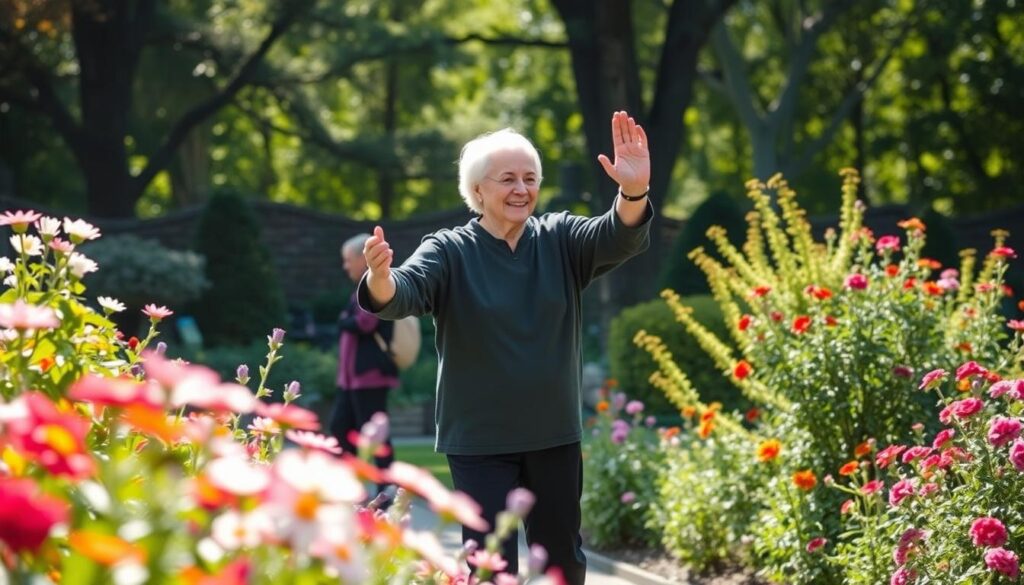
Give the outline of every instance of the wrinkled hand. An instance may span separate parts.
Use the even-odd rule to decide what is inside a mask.
[[[363,253],[368,266],[368,279],[371,285],[390,279],[390,269],[393,261],[394,253],[384,236],[383,228],[376,226],[372,236],[365,241]]]
[[[599,154],[598,159],[608,176],[618,183],[623,193],[632,196],[640,195],[648,190],[650,177],[650,157],[646,132],[624,110],[613,113],[611,124],[614,153],[614,163],[604,154]]]

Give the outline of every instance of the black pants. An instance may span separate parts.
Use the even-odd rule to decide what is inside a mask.
[[[447,455],[455,489],[465,492],[481,505],[483,517],[493,529],[498,512],[505,509],[507,494],[516,487],[524,487],[535,495],[536,503],[524,523],[527,543],[543,545],[548,554],[548,565],[560,568],[568,584],[581,585],[585,582],[586,560],[581,548],[582,540],[579,532],[581,519],[580,502],[583,480],[581,447],[579,442],[543,450],[499,455]],[[505,572],[515,575],[518,571],[518,530],[502,544],[502,556],[509,562]],[[464,526],[462,530],[463,542],[472,539],[484,547],[485,535]]]
[[[383,412],[387,414],[388,387],[379,387],[354,390],[338,389],[334,403],[330,421],[330,432],[338,441],[343,451],[353,454],[357,454],[357,449],[348,438],[350,431],[359,432],[364,424],[369,421],[372,415],[378,412]],[[383,456],[375,457],[375,463],[378,468],[385,469],[394,461],[392,444],[389,436],[386,443],[388,454]]]

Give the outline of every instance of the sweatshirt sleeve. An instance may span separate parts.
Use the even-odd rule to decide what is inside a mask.
[[[445,284],[448,279],[448,267],[442,239],[434,234],[425,237],[418,248],[400,267],[392,268],[391,273],[395,281],[396,289],[394,298],[377,312],[373,311],[365,274],[360,281],[357,290],[357,297],[360,307],[384,319],[395,320],[410,316],[420,316],[434,313],[444,295]]]
[[[650,246],[649,233],[654,211],[649,200],[643,221],[636,226],[628,226],[623,223],[616,212],[614,206],[602,215],[593,217],[565,215],[570,260],[576,271],[576,277],[581,288],[587,287],[592,280],[610,271],[628,259],[646,250]]]

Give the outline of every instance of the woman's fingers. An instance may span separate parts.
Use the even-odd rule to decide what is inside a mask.
[[[369,270],[374,271],[390,267],[393,256],[393,251],[384,236],[383,230],[380,226],[376,226],[372,236],[365,242],[363,251]]]

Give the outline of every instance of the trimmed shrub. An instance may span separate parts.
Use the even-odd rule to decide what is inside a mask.
[[[634,344],[633,339],[637,331],[645,330],[658,336],[664,341],[675,359],[689,374],[704,402],[721,402],[725,411],[736,409],[745,410],[748,403],[716,366],[713,360],[700,347],[693,337],[677,324],[672,311],[662,300],[654,300],[625,309],[611,321],[607,345],[611,378],[615,378],[625,391],[646,405],[649,413],[657,415],[678,414],[678,409],[670,403],[663,392],[652,385],[647,378],[658,369],[646,351]],[[728,336],[719,306],[711,296],[694,296],[686,298],[686,304],[694,308],[694,316],[699,322],[722,338]]]
[[[261,241],[259,223],[243,197],[236,193],[225,191],[211,196],[197,229],[195,248],[207,258],[206,273],[212,285],[192,309],[206,342],[213,344],[245,344],[262,338],[275,327],[287,326],[285,299],[268,250]]]

